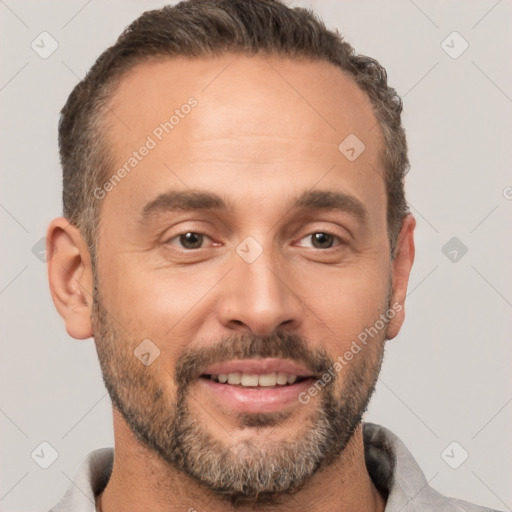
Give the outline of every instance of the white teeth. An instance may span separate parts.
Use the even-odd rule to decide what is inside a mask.
[[[237,385],[241,383],[241,374],[238,372],[234,373],[230,373],[226,376],[228,377],[227,380],[228,384],[230,384]]]
[[[280,372],[277,373],[277,379],[276,377],[277,384],[282,385],[288,384],[287,383],[288,374]]]
[[[251,374],[239,372],[232,372],[234,373],[220,374],[212,374],[210,379],[225,384],[246,386],[251,387],[255,387],[259,386],[264,387],[272,387],[277,385],[281,386],[295,383],[298,377],[295,375],[289,374],[282,372],[273,372],[266,374]]]
[[[260,386],[275,386],[277,382],[276,375],[275,371],[274,373],[267,374],[263,375],[259,375],[258,382]]]
[[[248,374],[242,373],[241,378],[241,382],[242,386],[257,386],[258,384],[258,375],[254,374]]]

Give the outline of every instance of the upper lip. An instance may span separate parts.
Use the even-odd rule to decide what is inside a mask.
[[[279,372],[300,377],[313,377],[314,373],[309,371],[299,364],[290,360],[275,358],[267,358],[263,359],[251,359],[235,360],[213,364],[207,367],[202,371],[201,375],[226,374],[238,372],[249,374],[263,375],[275,372]]]

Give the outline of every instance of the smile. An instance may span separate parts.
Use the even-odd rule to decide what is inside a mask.
[[[315,375],[297,363],[276,358],[273,359],[261,359],[239,360],[216,364],[204,369],[198,380],[203,389],[210,399],[217,403],[216,410],[227,410],[231,413],[245,412],[250,413],[258,413],[279,411],[286,407],[301,405],[297,396],[314,382]]]
[[[248,373],[233,372],[228,374],[221,374],[203,375],[202,378],[209,378],[214,381],[224,384],[245,387],[270,387],[291,385],[302,380],[307,377],[300,377],[296,375],[279,372],[274,372],[260,375]]]

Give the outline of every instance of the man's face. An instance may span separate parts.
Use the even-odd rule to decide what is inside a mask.
[[[379,371],[388,322],[384,322],[348,361],[344,354],[391,306],[391,265],[386,220],[386,194],[380,157],[383,142],[368,99],[346,75],[329,64],[271,58],[226,55],[213,59],[169,59],[137,66],[122,80],[105,114],[109,150],[115,163],[108,178],[126,163],[129,170],[103,198],[99,233],[93,329],[104,378],[115,405],[138,438],[168,462],[219,493],[235,498],[271,497],[300,487],[320,468],[332,462],[349,441],[372,392]],[[364,151],[355,159],[360,149],[339,151],[338,146],[352,133],[366,145]],[[331,378],[311,393],[312,385],[330,370]]]

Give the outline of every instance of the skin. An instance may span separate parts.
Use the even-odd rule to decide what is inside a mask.
[[[110,149],[120,167],[154,130],[193,95],[199,103],[102,201],[97,267],[101,304],[118,327],[136,344],[149,337],[162,351],[154,364],[147,367],[173,400],[177,393],[172,373],[179,357],[190,347],[214,346],[217,340],[237,334],[267,336],[279,329],[305,338],[312,349],[323,349],[333,360],[347,351],[353,339],[385,311],[391,284],[390,304],[404,305],[409,276],[414,258],[414,218],[409,214],[403,222],[394,257],[391,261],[386,221],[386,192],[380,155],[383,143],[369,99],[346,74],[328,63],[229,54],[214,58],[170,59],[137,65],[123,78],[105,114]],[[115,461],[112,476],[101,498],[102,511],[179,511],[193,507],[214,512],[233,509],[226,502],[169,465],[136,438],[118,410],[114,406]],[[56,306],[64,320],[68,334],[78,340],[95,336],[92,315],[93,276],[90,255],[80,232],[62,217],[51,222],[47,232],[50,289]],[[303,489],[274,506],[269,505],[256,510],[384,511],[385,499],[375,488],[365,467],[361,425],[337,460],[314,475]],[[274,442],[299,438],[306,421],[320,407],[317,396],[306,405],[295,403],[287,409],[287,418],[268,428],[239,428],[234,412],[191,384],[192,414],[218,441],[231,448],[249,439],[264,447],[271,433]],[[230,204],[228,211],[169,211],[142,225],[138,220],[144,205],[167,190],[197,190],[215,192]],[[295,198],[309,190],[339,191],[359,199],[366,211],[365,223],[347,211],[296,211],[290,208]],[[363,359],[376,362],[386,340],[396,337],[404,320],[403,306],[380,335],[349,363],[355,370]],[[367,148],[353,163],[340,153],[337,147],[348,134],[356,134]],[[249,235],[264,249],[260,256],[250,265],[237,254],[236,247]],[[178,235],[189,232],[207,234],[203,249],[191,251],[180,246]],[[332,249],[313,248],[310,235],[327,231],[335,235]],[[341,372],[334,385],[337,396],[342,396],[347,373]]]

